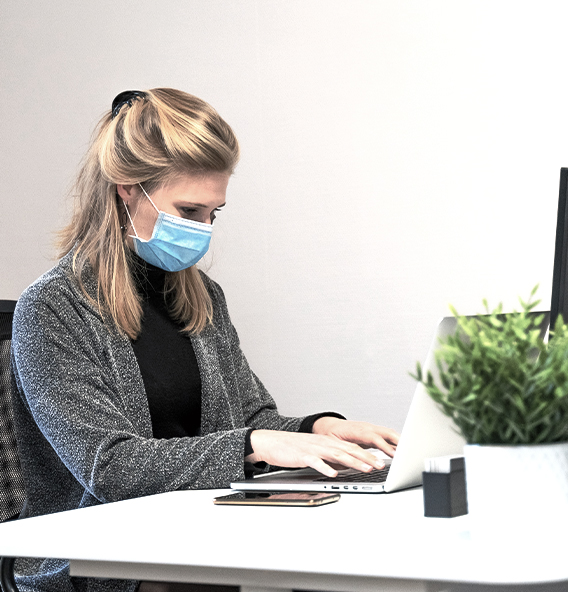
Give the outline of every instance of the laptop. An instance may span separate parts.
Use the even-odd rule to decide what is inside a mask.
[[[306,469],[283,470],[261,475],[246,480],[230,483],[233,489],[243,491],[321,491],[349,493],[375,493],[392,492],[421,485],[425,459],[439,456],[463,454],[464,439],[457,431],[451,419],[442,412],[430,397],[421,383],[418,382],[400,438],[394,458],[385,460],[386,466],[382,471],[374,470],[370,473],[362,473],[351,469],[341,470],[336,478],[329,478],[310,468]],[[439,339],[456,332],[457,320],[453,317],[445,317],[440,321],[423,369],[425,373],[430,370],[436,380],[438,374],[435,359],[435,351],[439,345]]]

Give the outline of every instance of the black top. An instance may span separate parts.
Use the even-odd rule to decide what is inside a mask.
[[[141,372],[148,399],[154,438],[163,438],[197,436],[200,427],[201,405],[201,380],[197,362],[190,338],[187,334],[181,333],[182,325],[172,320],[169,314],[164,289],[166,272],[145,262],[134,255],[134,275],[139,292],[143,298],[143,311],[142,330],[137,340],[132,343]]]

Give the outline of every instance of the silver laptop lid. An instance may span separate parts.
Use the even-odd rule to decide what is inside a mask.
[[[385,491],[389,492],[422,484],[422,476],[425,458],[463,453],[464,439],[456,430],[451,418],[443,414],[421,383],[417,383],[415,392],[405,422],[395,456],[392,463],[385,486]],[[436,380],[438,376],[435,353],[439,346],[439,340],[456,332],[457,320],[453,317],[445,317],[439,323],[423,368],[425,373],[430,371]]]

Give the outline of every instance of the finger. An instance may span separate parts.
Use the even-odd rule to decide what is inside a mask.
[[[375,468],[380,470],[385,466],[384,461],[380,459],[357,444],[349,441],[339,439],[334,436],[323,436],[319,438],[320,452],[318,456],[331,463],[340,464],[348,468],[352,468],[359,471],[368,472]]]
[[[368,452],[365,448],[360,446],[356,444],[349,444],[352,448],[351,453],[358,458],[364,462],[371,465],[374,468],[380,470],[384,468],[385,464],[384,459],[377,457],[373,452]],[[374,444],[372,448],[376,448]]]
[[[335,445],[352,456],[366,464],[371,466],[369,469],[362,467],[360,463],[353,464],[353,462],[345,459],[343,461],[347,467],[353,468],[359,471],[368,472],[374,468],[379,470],[384,469],[385,465],[384,461],[365,449],[370,448],[376,448],[375,442],[371,442],[367,445],[361,443],[359,438],[347,438],[343,439],[339,438],[335,435],[331,436],[335,441]],[[369,441],[369,437],[363,439]]]
[[[328,463],[330,466],[338,471],[341,471],[346,469],[347,468],[343,465],[339,464],[335,464],[332,462],[328,462]]]
[[[328,477],[335,478],[339,472],[330,466],[320,458],[316,456],[305,458],[305,462],[307,466],[312,468]]]
[[[338,425],[344,429],[339,433],[333,434],[342,440],[359,444],[362,448],[378,447],[376,442],[380,442],[383,447],[385,443],[392,445],[397,445],[400,436],[395,430],[366,422],[351,422],[345,421]]]
[[[378,449],[387,454],[388,456],[393,457],[397,447],[392,445],[388,442],[380,435],[376,434],[373,442],[373,446]]]
[[[393,455],[399,442],[400,436],[395,430],[389,428],[385,428],[381,426],[376,426],[378,429],[375,430],[376,437],[379,444],[382,445],[378,447],[391,456]]]
[[[389,429],[387,431],[382,434],[385,440],[395,446],[399,443],[400,435],[396,431]]]
[[[340,463],[346,467],[354,469],[358,471],[368,473],[374,468],[379,469],[384,468],[385,464],[383,460],[378,458],[373,454],[366,451],[354,444],[348,444],[336,450],[330,456],[325,459],[334,463]]]
[[[373,426],[373,436],[381,438],[387,443],[393,446],[397,445],[399,441],[400,435],[394,430],[380,426]]]
[[[395,446],[383,438],[383,431],[387,429],[380,426],[375,426],[369,423],[367,428],[362,436],[356,441],[360,448],[373,448],[381,450],[391,457],[394,455],[395,450]],[[394,440],[397,436],[396,432],[392,431],[392,436]]]
[[[374,452],[369,452],[365,450],[365,455],[363,459],[366,462],[372,465],[373,468],[380,470],[385,467],[385,463],[384,459],[378,456]]]

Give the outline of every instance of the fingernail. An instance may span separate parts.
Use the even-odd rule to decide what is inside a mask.
[[[363,470],[367,471],[371,471],[373,467],[372,466],[367,464],[363,464]]]

